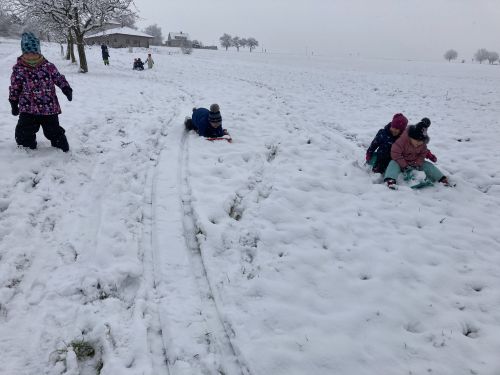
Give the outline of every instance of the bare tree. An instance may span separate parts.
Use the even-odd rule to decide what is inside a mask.
[[[474,55],[475,60],[479,61],[481,63],[486,60],[488,59],[489,53],[486,49],[482,48],[478,50]]]
[[[163,41],[162,29],[156,24],[149,26],[145,28],[144,32],[154,37],[152,41],[151,40],[151,45],[158,45],[156,46],[162,45]]]
[[[249,38],[247,38],[247,44],[250,50],[251,53],[253,49],[259,45],[259,43],[255,38],[251,37]]]
[[[0,10],[0,36],[8,37],[9,36],[15,36],[19,35],[22,27],[21,22],[17,17],[7,14]]]
[[[231,43],[232,46],[236,47],[238,52],[239,52],[239,50],[241,46],[241,39],[237,36],[236,36],[232,38]]]
[[[228,48],[232,45],[232,39],[233,39],[230,34],[225,33],[219,38],[222,48],[223,46],[226,50],[227,52]]]
[[[44,32],[55,29],[62,30],[72,30],[68,39],[73,39],[76,44],[80,62],[80,71],[84,73],[89,71],[85,51],[84,38],[87,33],[101,29],[105,23],[122,16],[129,15],[133,13],[130,9],[133,0],[9,0],[11,1],[2,0],[8,3],[9,12],[17,16],[23,20],[36,20]]]
[[[457,51],[456,51],[452,49],[446,51],[444,55],[444,58],[449,61],[457,59],[458,55]]]
[[[138,30],[137,29],[139,28],[135,24],[138,17],[136,13],[132,13],[128,14],[122,15],[116,18],[116,21],[120,23],[122,28],[123,27],[127,27]]]
[[[499,61],[499,54],[496,52],[488,52],[488,55],[487,60],[488,60],[490,64],[494,64],[498,59]]]

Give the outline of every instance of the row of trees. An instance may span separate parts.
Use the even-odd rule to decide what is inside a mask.
[[[11,19],[15,19],[27,29],[47,35],[47,39],[67,43],[67,58],[75,62],[74,47],[76,43],[80,65],[80,71],[84,73],[88,72],[88,66],[85,51],[84,38],[86,34],[101,29],[104,24],[116,20],[122,20],[133,23],[137,16],[131,9],[134,0],[0,0],[1,13]],[[36,29],[28,26],[36,25]]]
[[[222,47],[224,47],[227,51],[229,47],[233,47],[237,48],[238,53],[239,52],[240,47],[249,47],[250,52],[257,47],[259,43],[256,39],[252,37],[246,38],[241,38],[237,36],[233,37],[225,32],[219,39]]]
[[[482,63],[482,62],[487,60],[490,64],[494,64],[497,60],[498,62],[500,57],[497,52],[489,51],[483,48],[477,51],[474,55],[474,59],[479,62]],[[452,49],[449,50],[444,53],[444,58],[449,61],[457,59],[458,55],[458,52]]]

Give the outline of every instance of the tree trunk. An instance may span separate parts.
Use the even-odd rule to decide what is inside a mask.
[[[72,28],[75,35],[80,64],[80,73],[88,73],[88,66],[86,57],[85,53],[84,38],[84,34],[80,28],[80,20],[77,7],[73,8],[75,22],[75,26]]]
[[[80,65],[80,72],[83,73],[87,73],[88,71],[88,66],[85,51],[84,41],[83,34],[76,32],[76,37],[77,49],[79,57]]]
[[[70,50],[71,48],[71,44],[70,37],[67,37],[67,43],[66,56],[66,60],[70,60],[71,56]]]

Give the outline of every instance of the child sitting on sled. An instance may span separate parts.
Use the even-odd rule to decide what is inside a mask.
[[[391,159],[391,148],[393,144],[405,130],[408,122],[407,118],[402,113],[398,113],[393,116],[392,121],[383,128],[379,130],[370,145],[366,153],[366,162],[373,166],[372,171],[376,173],[384,173]]]
[[[425,130],[428,126],[421,122],[416,125],[410,125],[407,129],[392,146],[391,151],[391,160],[387,168],[384,176],[384,180],[389,188],[394,189],[396,186],[396,181],[399,174],[414,169],[424,171],[427,179],[431,181],[437,181],[449,186],[448,178],[433,164],[425,160],[428,150],[425,142],[427,136]]]
[[[184,124],[187,131],[194,130],[201,136],[209,138],[219,138],[228,134],[227,130],[222,128],[222,118],[220,112],[220,108],[218,104],[211,104],[210,109],[202,108],[193,108],[192,116],[191,118],[187,117]]]

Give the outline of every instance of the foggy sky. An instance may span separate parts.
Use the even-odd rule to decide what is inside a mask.
[[[364,57],[399,58],[434,60],[441,59],[446,50],[452,48],[458,51],[460,57],[469,61],[476,50],[482,48],[500,52],[500,0],[134,0],[142,18],[137,24],[141,29],[150,24],[159,24],[166,39],[168,32],[186,32],[194,39],[202,41],[205,45],[214,44],[219,46],[219,37],[224,33],[245,37],[254,37],[261,43],[257,50],[266,49],[270,52],[281,52],[314,53],[318,55],[344,56],[352,54]]]

